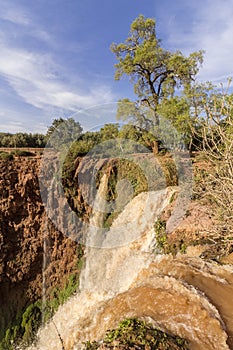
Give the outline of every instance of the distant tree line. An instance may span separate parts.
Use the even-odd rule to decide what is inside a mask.
[[[41,148],[45,147],[46,143],[46,137],[44,134],[36,133],[35,134],[29,133],[16,133],[14,134],[10,133],[0,132],[0,147],[11,148]]]

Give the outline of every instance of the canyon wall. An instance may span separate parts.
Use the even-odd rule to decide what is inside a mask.
[[[46,290],[48,294],[54,287],[62,288],[66,282],[68,277],[72,273],[78,273],[77,243],[65,236],[57,230],[47,217],[41,198],[38,177],[41,161],[40,157],[30,158],[19,157],[9,161],[0,161],[1,172],[0,189],[1,196],[0,201],[0,296],[1,303],[0,306],[0,328],[2,332],[10,325],[14,323],[16,319],[28,305],[41,298],[42,298],[43,287],[47,284]],[[46,244],[46,257],[44,250]]]

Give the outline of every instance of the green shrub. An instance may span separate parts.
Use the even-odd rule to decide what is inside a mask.
[[[166,232],[166,221],[162,220],[158,218],[154,225],[155,234],[156,242],[156,246],[160,253],[165,254],[172,254],[174,257],[178,252],[184,254],[186,253],[187,245],[187,244],[182,238],[174,242],[170,240],[170,242]]]
[[[65,302],[71,296],[78,290],[79,282],[79,273],[75,273],[77,274],[72,274],[69,276],[67,281],[64,287],[61,289],[57,287],[54,288],[49,299],[45,302],[45,305],[43,305],[43,318],[44,322],[47,322],[54,314],[57,310],[59,306]],[[77,268],[78,268],[80,272],[83,264],[83,249],[82,245],[78,245],[76,250],[77,258],[78,256],[77,264]]]
[[[30,304],[24,311],[21,316],[16,319],[11,325],[9,325],[3,337],[0,342],[0,350],[13,350],[17,344],[23,344],[25,346],[30,344],[34,338],[37,330],[41,323],[42,311],[41,313],[42,305],[40,300],[34,303]]]
[[[31,156],[35,156],[35,153],[25,150],[21,150],[17,149],[12,151],[11,150],[11,154],[18,157],[22,156],[27,157]]]
[[[166,223],[167,222],[160,219],[159,219],[155,222],[154,227],[156,240],[156,244],[159,249],[162,253],[166,253],[167,243]]]
[[[188,349],[188,345],[186,341],[180,337],[171,335],[160,330],[155,328],[152,324],[146,322],[138,319],[126,319],[119,323],[118,328],[113,330],[108,330],[102,342],[92,341],[94,342],[87,341],[85,344],[85,350],[97,350],[102,343],[105,348],[109,348],[142,349],[174,350],[181,349],[186,350]]]
[[[33,304],[30,304],[25,311],[22,317],[21,327],[23,331],[23,334],[22,339],[25,344],[29,345],[35,336],[36,332],[41,324],[42,316],[42,306],[41,301],[38,301]]]
[[[159,159],[160,160],[160,164],[163,170],[163,174],[166,180],[166,181],[167,186],[175,186],[178,184],[178,175],[181,176],[178,173],[177,165],[176,165],[174,160],[171,158],[164,156],[160,156]],[[180,181],[180,177],[179,179]]]
[[[13,160],[14,158],[13,154],[6,152],[2,152],[1,150],[0,155],[0,160]]]

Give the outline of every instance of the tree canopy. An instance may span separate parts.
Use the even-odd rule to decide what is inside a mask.
[[[113,43],[110,50],[116,55],[118,62],[115,66],[115,79],[118,80],[124,75],[130,76],[130,81],[134,83],[134,91],[138,98],[141,105],[145,105],[153,111],[153,125],[159,125],[159,117],[157,111],[159,105],[163,99],[167,99],[174,96],[175,90],[177,88],[189,89],[199,70],[200,65],[203,60],[203,51],[193,52],[187,58],[179,51],[171,52],[161,47],[161,40],[157,38],[155,20],[150,18],[146,18],[142,14],[132,22],[129,35],[125,42],[117,44]]]
[[[182,138],[183,143],[191,149],[194,142],[194,131],[199,121],[197,115],[199,116],[200,102],[205,94],[206,88],[196,83],[196,77],[203,60],[203,50],[191,53],[187,58],[180,51],[170,52],[161,46],[161,40],[157,37],[155,20],[151,18],[146,18],[140,14],[131,24],[129,35],[124,42],[119,44],[113,43],[110,48],[115,55],[118,62],[115,65],[115,79],[120,80],[124,75],[128,76],[134,87],[134,91],[137,97],[136,101],[130,101],[127,97],[118,101],[117,119],[126,120],[132,122],[142,128],[149,130],[159,138],[161,134],[161,130],[166,123],[160,121],[164,119],[169,121],[170,129],[175,128],[178,139],[174,141],[178,144]]]
[[[74,141],[79,137],[83,130],[79,122],[77,122],[72,118],[65,119],[61,118],[57,119],[54,119],[51,126],[48,129],[46,135],[47,145],[55,148],[59,150],[63,147],[67,147]]]

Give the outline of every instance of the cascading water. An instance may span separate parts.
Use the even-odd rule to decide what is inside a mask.
[[[154,244],[154,237],[153,228],[154,222],[164,208],[169,202],[176,189],[170,188],[155,192],[141,193],[130,202],[115,220],[107,233],[99,227],[103,217],[104,195],[107,185],[107,177],[103,176],[95,203],[99,209],[91,219],[89,231],[87,235],[86,264],[80,279],[80,293],[69,299],[67,303],[60,307],[53,320],[40,330],[38,344],[30,348],[39,350],[80,349],[84,341],[102,338],[107,329],[115,328],[119,321],[128,317],[135,317],[148,319],[166,331],[173,333],[185,338],[189,341],[190,349],[197,350],[219,350],[230,349],[233,345],[232,339],[233,325],[232,318],[233,312],[230,299],[233,289],[233,276],[230,267],[220,267],[205,263],[199,258],[162,256],[153,254]]]
[[[150,246],[152,246],[154,239],[154,233],[153,226],[156,219],[167,204],[175,190],[170,187],[164,190],[152,192],[145,192],[140,194],[127,204],[124,210],[114,221],[109,231],[106,232],[101,229],[102,223],[102,212],[97,212],[90,221],[90,226],[88,234],[88,243],[86,251],[86,265],[81,275],[80,283],[81,291],[102,292],[112,295],[126,290],[130,285],[141,269],[148,265],[153,255],[150,254]],[[99,207],[104,211],[103,205],[103,200],[107,185],[108,178],[104,175],[101,182],[96,200]]]

